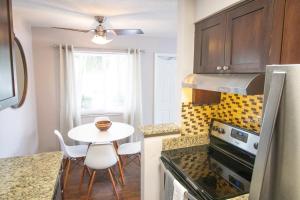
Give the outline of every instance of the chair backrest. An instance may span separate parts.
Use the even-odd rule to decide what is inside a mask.
[[[94,120],[94,122],[101,121],[105,121],[106,120],[110,121],[110,118],[107,116],[99,116],[98,118],[97,116]]]
[[[90,144],[86,157],[85,162],[84,162],[87,167],[97,170],[104,169],[111,167],[117,163],[118,159],[117,154],[113,146],[113,144],[92,144],[91,146]]]
[[[63,151],[65,156],[68,156],[67,147],[67,145],[65,143],[63,138],[61,134],[58,130],[54,130],[54,133],[58,138],[60,144],[60,148],[62,152]]]

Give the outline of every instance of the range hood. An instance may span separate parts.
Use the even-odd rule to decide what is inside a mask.
[[[264,74],[191,74],[184,78],[182,83],[182,87],[204,90],[219,92],[228,93],[232,93],[244,95],[254,95],[263,94],[264,86]]]

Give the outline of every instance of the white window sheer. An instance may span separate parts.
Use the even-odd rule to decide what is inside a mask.
[[[129,61],[130,57],[127,53],[117,53],[79,52],[74,52],[74,63],[77,85],[79,93],[79,101],[81,105],[81,115],[113,113],[124,113],[127,109],[127,97],[131,82],[130,79],[131,70]]]
[[[135,132],[130,139],[132,141],[139,141],[141,138],[138,127],[143,125],[142,98],[142,94],[141,90],[142,85],[141,76],[141,53],[139,49],[128,49],[127,53],[114,52],[112,53],[107,53],[91,51],[74,51],[73,54],[74,60],[73,64],[74,68],[74,89],[76,92],[75,98],[77,103],[76,106],[77,110],[80,115],[98,115],[114,113],[118,113],[122,114],[125,122],[135,126]]]

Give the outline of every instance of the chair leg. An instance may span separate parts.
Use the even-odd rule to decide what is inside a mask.
[[[83,182],[84,177],[86,169],[86,166],[83,166],[83,169],[81,174],[79,187],[79,191],[81,191],[81,189]]]
[[[87,171],[89,176],[91,177],[92,173],[90,169],[87,167]]]
[[[96,173],[96,171],[93,171],[89,184],[87,198],[87,200],[89,199],[91,194],[94,181]]]
[[[116,196],[116,199],[119,200],[119,196],[117,190],[116,189],[116,185],[113,177],[112,172],[110,168],[108,168],[109,175],[111,180],[114,192]]]
[[[111,169],[112,174],[114,179],[116,183],[117,184],[118,184],[122,185],[116,175],[114,171],[114,169]]]
[[[121,177],[122,184],[125,185],[125,178],[124,177],[122,163],[121,165],[120,158],[117,163],[118,163],[119,172]]]
[[[126,165],[127,160],[127,156],[126,155],[124,156],[120,156],[120,158],[121,158],[123,162],[122,163],[122,167],[123,171]]]
[[[66,190],[67,183],[69,176],[71,164],[71,159],[69,158],[67,158],[66,171],[64,178],[63,189]]]
[[[67,158],[63,160],[63,170],[65,171],[67,166],[68,160],[68,158]]]
[[[141,153],[139,153],[138,156],[139,163],[141,166]]]
[[[118,165],[119,171],[121,178],[122,184],[125,185],[125,180],[123,172],[123,168],[121,162],[121,158],[118,154],[118,159],[119,157],[118,161]],[[116,151],[117,152],[118,147],[118,143],[115,141],[114,140],[113,144]]]
[[[117,151],[119,146],[117,142],[115,141],[114,140],[113,144],[116,151]]]

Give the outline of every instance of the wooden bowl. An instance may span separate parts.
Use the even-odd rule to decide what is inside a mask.
[[[101,131],[106,131],[111,127],[112,123],[111,121],[105,120],[103,121],[97,121],[95,124],[96,127]]]

